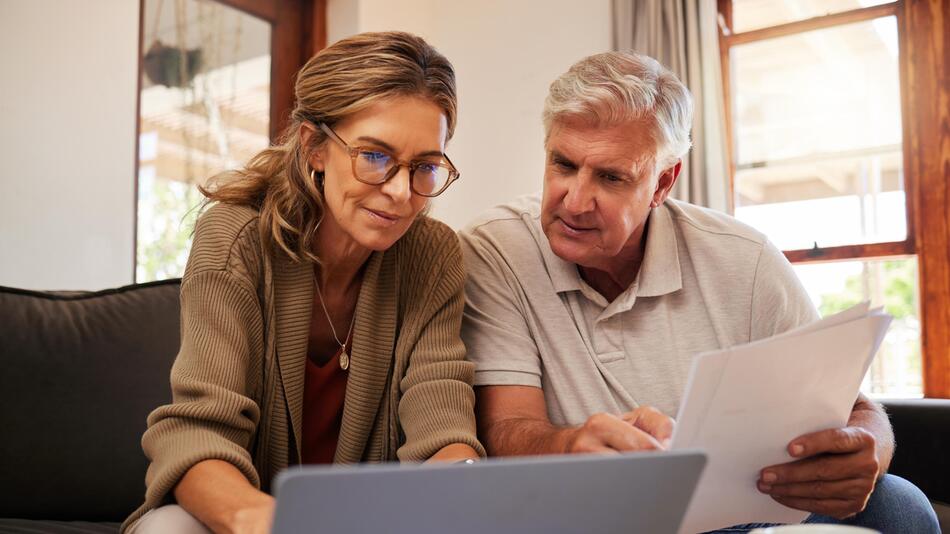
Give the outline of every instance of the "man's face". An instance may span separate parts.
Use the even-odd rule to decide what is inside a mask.
[[[546,161],[541,218],[542,227],[556,255],[565,260],[585,267],[608,271],[621,267],[628,257],[639,257],[644,225],[653,203],[658,205],[664,201],[673,183],[678,166],[659,173],[654,172],[656,144],[646,123],[638,121],[611,127],[599,127],[580,120],[555,121],[546,143]]]

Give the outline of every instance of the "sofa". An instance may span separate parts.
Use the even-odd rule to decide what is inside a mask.
[[[0,287],[0,433],[0,533],[27,532],[117,532],[120,524],[144,499],[144,475],[148,463],[139,444],[151,409],[170,401],[169,374],[179,346],[179,280],[169,280],[95,292],[39,292]]]
[[[149,411],[170,400],[169,373],[179,345],[179,280],[168,280],[94,292],[42,292],[0,287],[0,433],[0,533],[117,532],[119,524],[143,500],[146,460],[139,445]],[[950,400],[917,400],[885,401],[897,436],[898,446],[891,472],[915,482],[934,503],[943,526],[950,525],[950,429]]]

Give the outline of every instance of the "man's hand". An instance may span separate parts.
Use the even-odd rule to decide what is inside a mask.
[[[801,436],[791,441],[788,447],[789,454],[798,460],[789,463],[767,467],[760,474],[758,488],[781,504],[797,509],[843,519],[863,511],[873,490],[881,468],[874,435],[862,428],[850,426],[840,429],[829,429]]]
[[[582,452],[616,453],[622,451],[667,449],[673,431],[674,421],[653,407],[642,406],[620,416],[603,413],[593,415],[580,427],[554,426],[548,417],[545,399],[541,387],[506,386],[480,386],[475,388],[479,435],[490,456],[558,454]]]
[[[624,421],[633,426],[648,433],[660,443],[664,450],[669,447],[672,436],[675,426],[675,420],[655,408],[648,406],[640,406],[632,411],[625,413],[621,417]]]
[[[611,453],[642,450],[663,450],[668,447],[674,424],[673,420],[654,408],[642,406],[619,417],[601,412],[592,416],[580,427],[573,430],[567,441],[565,453]]]

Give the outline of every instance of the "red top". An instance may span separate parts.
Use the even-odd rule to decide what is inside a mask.
[[[345,392],[347,381],[347,372],[340,368],[339,360],[340,349],[322,367],[313,362],[310,353],[307,357],[302,416],[303,425],[302,446],[302,460],[304,464],[332,464],[337,445],[342,419]]]

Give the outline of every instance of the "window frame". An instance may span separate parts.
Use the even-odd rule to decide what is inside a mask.
[[[944,175],[942,169],[950,167],[950,137],[944,126],[950,121],[950,108],[943,106],[934,111],[932,103],[950,100],[949,83],[934,83],[950,78],[946,49],[939,46],[943,26],[950,16],[950,9],[939,0],[903,0],[736,33],[732,32],[733,0],[717,0],[719,12],[719,39],[726,124],[727,165],[729,174],[729,209],[734,212],[736,167],[730,62],[732,47],[753,42],[792,35],[890,16],[894,16],[898,27],[904,188],[905,193],[907,236],[903,241],[860,244],[783,251],[789,261],[796,264],[854,260],[918,258],[918,284],[921,327],[921,353],[924,397],[950,398],[950,174]]]
[[[271,57],[269,119],[269,138],[273,145],[288,124],[294,105],[294,83],[297,71],[315,54],[327,46],[327,0],[212,0],[218,3],[238,10],[262,20],[271,25]],[[145,30],[144,25],[146,0],[139,0],[139,35],[138,52],[139,62],[137,75],[136,100],[135,154],[133,174],[133,221],[131,270],[133,282],[137,282],[139,172],[140,168],[141,102]]]

